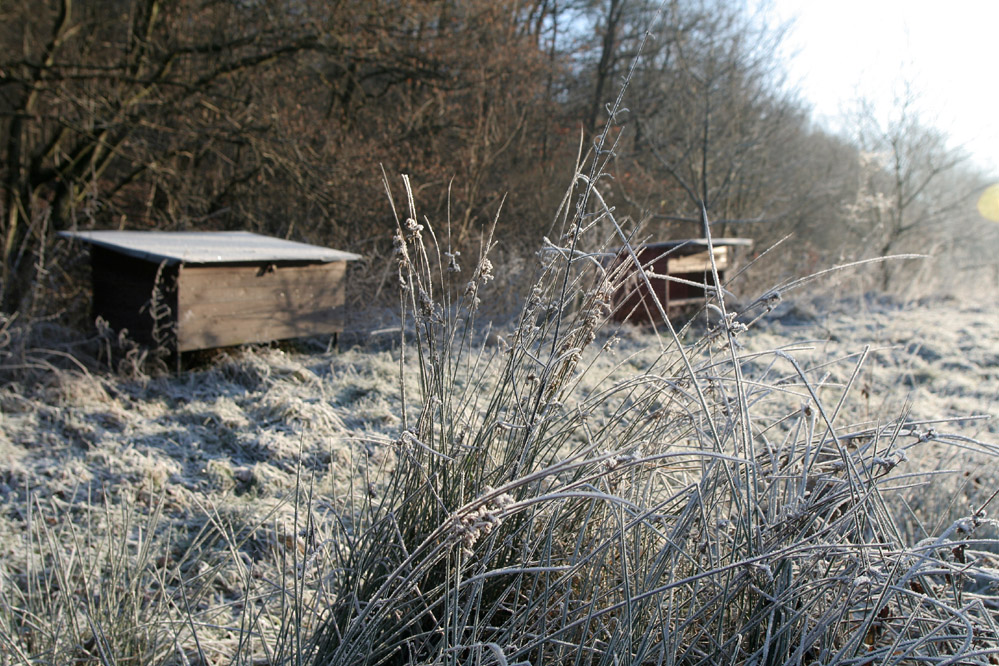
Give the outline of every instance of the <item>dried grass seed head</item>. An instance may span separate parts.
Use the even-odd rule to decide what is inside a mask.
[[[484,257],[477,268],[477,277],[480,282],[484,284],[494,279],[494,273],[493,275],[494,265],[488,257]]]

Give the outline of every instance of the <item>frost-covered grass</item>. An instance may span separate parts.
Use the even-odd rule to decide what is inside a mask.
[[[547,242],[520,319],[493,332],[475,321],[494,284],[486,237],[479,259],[452,257],[408,197],[399,217],[398,272],[406,340],[323,353],[247,349],[182,375],[125,379],[79,372],[51,372],[41,381],[8,385],[0,394],[0,445],[6,462],[0,476],[0,664],[743,664],[992,663],[997,654],[996,530],[986,513],[999,486],[995,423],[975,417],[993,413],[999,393],[999,332],[992,309],[940,302],[911,307],[849,299],[792,302],[786,289],[775,288],[737,314],[719,293],[688,328],[649,330],[607,323],[617,276],[586,254],[621,242],[612,211],[605,208],[583,177],[562,214],[557,240]]]

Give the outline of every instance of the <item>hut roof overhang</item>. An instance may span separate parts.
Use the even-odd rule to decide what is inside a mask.
[[[359,260],[360,255],[324,247],[269,237],[245,231],[196,232],[140,231],[114,231],[61,231],[60,236],[85,242],[140,259],[157,262],[209,265],[272,262],[311,262],[322,263]]]

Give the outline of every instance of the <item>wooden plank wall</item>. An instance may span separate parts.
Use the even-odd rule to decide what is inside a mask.
[[[706,272],[712,272],[711,261],[708,251],[705,251],[681,256],[671,256],[667,258],[668,273],[673,274]],[[723,272],[728,266],[728,247],[713,247],[713,252],[717,269]]]
[[[670,257],[667,261],[667,271],[669,275],[691,282],[714,286],[714,277],[712,273],[711,256],[705,251],[697,253],[675,257]],[[667,285],[667,306],[676,306],[702,302],[705,298],[705,288],[680,282],[670,281]],[[728,266],[728,248],[723,246],[713,248],[714,260],[720,276],[724,280],[724,272]]]
[[[343,330],[345,316],[345,262],[331,262],[322,264],[274,264],[267,266],[183,266],[178,277],[178,315],[177,348],[182,351],[307,336],[337,333]]]

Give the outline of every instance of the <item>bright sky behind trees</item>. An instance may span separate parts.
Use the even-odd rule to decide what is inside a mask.
[[[842,128],[843,115],[860,96],[888,106],[899,83],[907,80],[920,98],[919,107],[926,120],[950,136],[953,144],[969,151],[975,163],[999,178],[999,0],[836,0],[772,0],[778,18],[795,20],[785,46],[791,59],[789,83],[799,85],[804,98],[814,106],[815,119],[834,128]]]

